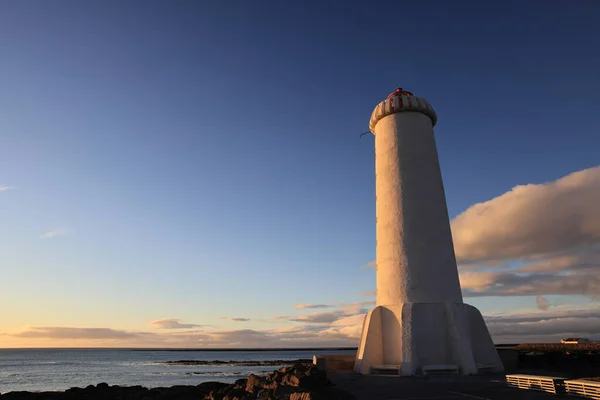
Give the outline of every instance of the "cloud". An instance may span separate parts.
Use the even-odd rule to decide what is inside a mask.
[[[499,296],[548,295],[569,295],[576,294],[594,298],[600,294],[600,277],[597,272],[578,272],[567,269],[558,273],[524,273],[519,269],[512,271],[489,271],[460,273],[461,286],[465,297]]]
[[[591,302],[578,308],[571,306],[556,306],[551,309],[527,311],[496,315],[483,315],[495,343],[544,342],[557,342],[560,338],[568,336],[582,336],[592,338],[600,338],[600,315],[597,311],[600,307],[600,302]],[[301,322],[312,322],[310,333],[304,334],[313,337],[314,342],[322,339],[346,341],[350,345],[357,345],[362,329],[365,313],[350,315],[332,314],[333,312],[305,315]],[[300,332],[304,332],[305,327],[301,326],[302,331],[294,327],[277,328],[280,335],[290,335]],[[331,322],[322,323],[326,320]]]
[[[268,332],[249,329],[242,330],[219,331],[211,332],[207,332],[208,336],[208,341],[219,344],[220,346],[227,347],[243,346],[252,347],[263,347],[268,344],[270,338]]]
[[[15,188],[12,186],[8,186],[0,184],[0,192],[13,189]]]
[[[573,173],[553,182],[519,186],[493,199],[470,207],[451,222],[463,293],[467,297],[496,296],[535,296],[537,308],[499,315],[483,315],[492,336],[497,343],[555,341],[567,336],[600,337],[600,303],[593,301],[579,309],[550,305],[544,296],[581,294],[595,299],[600,295],[600,206],[600,166]],[[123,346],[146,345],[181,347],[252,347],[353,346],[357,345],[366,309],[374,304],[371,300],[347,304],[297,304],[297,310],[338,307],[337,309],[294,316],[276,316],[264,319],[268,321],[289,321],[295,324],[268,330],[243,329],[239,330],[187,331],[164,332],[151,334],[102,328],[35,327],[4,337],[28,339],[26,343],[37,343],[34,339],[82,338],[77,343],[99,343],[103,340]],[[155,321],[159,326],[194,328],[198,325],[184,324],[174,318]],[[221,317],[236,322],[248,322],[248,318]],[[47,232],[43,237],[53,237],[63,230]],[[375,296],[374,291],[360,293],[361,296]],[[365,267],[375,268],[374,262]]]
[[[376,261],[374,260],[360,267],[362,269],[370,269],[368,268],[376,269]]]
[[[517,186],[510,191],[489,201],[473,205],[453,220],[451,224],[456,255],[459,262],[467,263],[488,260],[500,260],[542,257],[554,254],[559,251],[600,242],[600,166],[569,174],[553,182]]]
[[[275,316],[267,318],[267,321],[275,321],[286,320],[290,318],[289,316]]]
[[[331,336],[331,337],[344,338],[357,341],[359,340],[361,335],[363,322],[366,314],[364,313],[343,317],[333,322],[327,329],[323,331],[323,334]]]
[[[251,320],[247,318],[243,318],[237,317],[238,318],[228,317],[220,317],[220,319],[226,320],[234,322],[246,322]]]
[[[283,327],[267,330],[242,329],[234,330],[192,330],[163,332],[159,333],[135,332],[105,328],[47,327],[32,327],[13,334],[3,334],[3,346],[10,347],[54,347],[58,346],[91,347],[132,347],[193,348],[224,348],[299,347],[356,346],[355,340],[332,335],[326,332],[328,325],[308,324]]]
[[[472,206],[451,221],[455,251],[458,263],[461,285],[464,297],[505,296],[582,295],[594,298],[600,295],[600,206],[600,166],[572,173],[553,182],[517,186],[511,190],[493,199]]]
[[[365,301],[352,303],[340,303],[339,308],[343,310],[346,315],[352,315],[361,313],[365,313],[367,308],[370,308],[377,303],[373,300],[369,301]]]
[[[159,329],[187,329],[205,326],[203,325],[191,324],[187,324],[179,323],[180,319],[162,319],[158,320],[150,321],[149,324],[152,328]]]
[[[12,335],[14,336],[24,338],[38,338],[61,339],[129,339],[139,337],[140,333],[134,333],[121,330],[117,330],[106,328],[85,328],[63,327],[31,327],[23,331]]]
[[[271,332],[278,334],[293,333],[297,333],[305,331],[305,327],[301,325],[290,325],[292,326],[287,326],[276,328],[271,330]]]
[[[550,306],[550,304],[548,300],[542,296],[537,296],[536,299],[536,303],[539,309],[543,310],[547,310]]]
[[[211,348],[238,347],[242,348],[255,347],[296,347],[357,346],[366,313],[347,315],[340,309],[326,312],[309,314],[298,318],[302,323],[265,330],[247,329],[217,330],[176,330],[157,333],[137,332],[106,328],[48,327],[30,327],[18,333],[3,335],[3,345],[23,347],[38,347],[42,345],[78,345],[84,347],[104,346],[121,347],[170,347]],[[600,301],[592,301],[578,306],[557,305],[543,311],[535,308],[502,314],[483,315],[493,340],[498,343],[557,342],[563,337],[580,336],[592,339],[600,338]]]
[[[54,230],[46,232],[39,237],[44,238],[52,238],[58,236],[67,234],[69,232],[65,229],[54,229]]]
[[[327,304],[316,304],[302,303],[298,303],[300,304],[296,304],[295,309],[299,310],[304,309],[313,309],[330,308],[335,307],[335,306]]]
[[[527,264],[523,267],[512,270],[464,270],[459,268],[460,283],[464,297],[519,296],[566,295],[580,295],[595,298],[600,296],[600,261],[588,264],[581,264],[575,262],[555,271],[546,272],[540,267],[541,263]],[[547,266],[556,266],[555,259],[549,258],[542,263]],[[580,259],[581,255],[574,254],[572,259]]]
[[[290,318],[290,321],[299,322],[324,324],[331,323],[342,317],[347,314],[341,310],[336,310],[332,311],[313,313],[302,315],[294,318]]]
[[[541,342],[558,342],[561,338],[571,336],[594,338],[600,338],[600,315],[597,310],[600,304],[595,301],[581,309],[565,307],[561,308],[555,307],[551,310],[531,312],[524,312],[513,314],[484,316],[489,330],[496,343]]]

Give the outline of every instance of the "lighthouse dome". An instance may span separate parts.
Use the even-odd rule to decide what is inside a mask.
[[[433,108],[425,99],[415,96],[410,92],[406,91],[401,88],[398,88],[385,99],[376,106],[371,116],[369,126],[369,130],[373,132],[378,121],[385,117],[394,113],[405,112],[419,112],[427,115],[434,126],[437,122],[437,116]]]

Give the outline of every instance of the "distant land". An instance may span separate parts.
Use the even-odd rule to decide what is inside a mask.
[[[133,351],[189,351],[218,352],[257,352],[298,351],[357,351],[358,347],[310,347],[280,348],[139,348],[117,347],[65,347],[15,348],[6,348],[0,347],[0,350],[110,350]],[[496,343],[495,347],[500,348],[515,347],[519,345],[551,344],[556,342],[541,343],[537,342],[524,342],[520,343]]]
[[[359,347],[304,347],[300,348],[136,348],[124,349],[122,350],[139,351],[192,351],[215,352],[228,352],[245,351],[249,352],[272,351],[320,351],[325,350],[332,351],[357,351]],[[501,343],[503,344],[495,344],[496,347],[515,347],[522,343],[507,344]]]
[[[139,351],[187,351],[220,352],[239,352],[246,351],[250,352],[261,351],[302,351],[325,350],[350,351],[357,351],[358,347],[307,347],[303,348],[138,348],[124,349],[122,350]]]

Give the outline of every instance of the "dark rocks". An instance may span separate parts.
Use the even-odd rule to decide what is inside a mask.
[[[298,392],[291,395],[290,394],[289,400],[314,400],[314,399],[310,392]]]
[[[169,361],[159,362],[156,364],[179,365],[224,365],[247,366],[268,366],[289,365],[297,363],[310,363],[311,360],[302,359],[296,360],[275,360],[253,361],[237,361],[233,360],[229,361],[215,360],[187,360],[183,360]]]
[[[156,388],[148,389],[141,386],[111,386],[106,383],[101,383],[83,388],[71,388],[63,392],[12,392],[0,395],[0,400],[73,400],[77,399],[94,400],[164,400],[169,399],[188,400],[355,400],[355,398],[332,385],[325,373],[314,366],[304,363],[297,363],[290,367],[285,367],[266,376],[251,375],[244,379],[240,379],[231,385],[218,382],[207,382],[194,386],[175,386],[168,388]]]
[[[223,398],[223,400],[244,400],[248,398],[249,398],[248,394],[244,389],[238,388],[233,388],[232,390],[231,388]]]
[[[240,379],[236,380],[234,384],[239,387],[241,387],[245,388],[247,384],[247,379],[243,378],[245,379]]]
[[[277,399],[284,398],[296,392],[298,387],[286,386],[280,385],[282,386],[277,386],[273,391],[273,398]]]
[[[206,391],[218,390],[223,389],[230,386],[230,385],[225,383],[219,382],[205,382],[196,386],[196,387]],[[237,383],[243,380],[241,379],[240,379],[234,384],[239,384]]]

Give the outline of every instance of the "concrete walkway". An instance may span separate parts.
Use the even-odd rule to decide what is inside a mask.
[[[327,373],[329,379],[340,388],[352,394],[359,400],[507,400],[544,399],[549,400],[574,399],[570,396],[558,395],[530,390],[519,389],[508,387],[503,376],[455,377],[434,377],[424,378],[368,375],[360,375],[350,371],[329,371]]]

